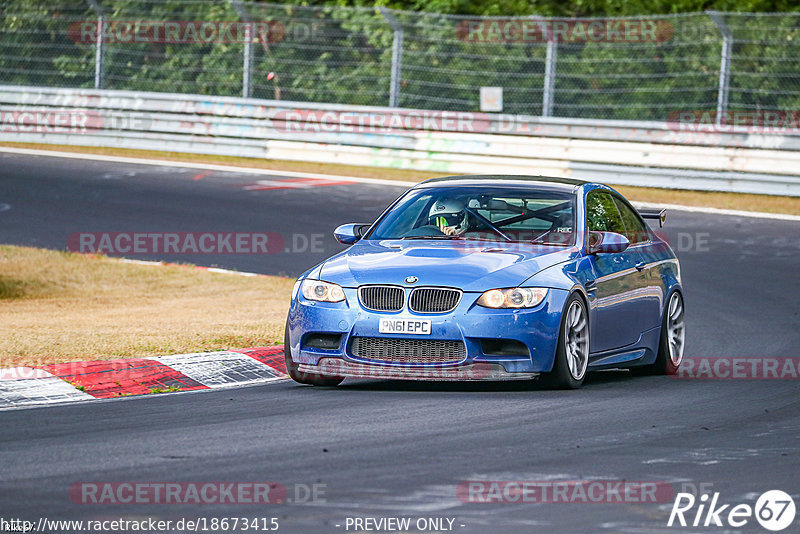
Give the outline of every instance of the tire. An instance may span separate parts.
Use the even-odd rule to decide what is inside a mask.
[[[287,374],[295,381],[301,384],[328,387],[334,387],[340,384],[345,379],[342,377],[336,377],[313,373],[299,371],[298,366],[293,360],[291,353],[291,348],[289,336],[289,322],[287,317],[284,340],[284,351]]]
[[[555,358],[552,371],[542,376],[541,380],[545,385],[554,389],[576,389],[581,387],[585,379],[588,365],[589,347],[589,324],[588,315],[585,303],[579,295],[573,294],[566,303],[562,316]]]
[[[684,303],[681,293],[673,290],[668,299],[663,314],[658,351],[656,361],[650,365],[632,368],[635,374],[648,375],[673,375],[677,373],[683,358],[685,343]]]

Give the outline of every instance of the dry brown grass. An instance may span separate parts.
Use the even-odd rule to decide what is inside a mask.
[[[15,366],[84,360],[150,356],[277,344],[282,342],[283,328],[293,280],[281,277],[248,277],[214,273],[184,266],[152,266],[124,263],[116,259],[14,246],[0,246],[0,368]]]
[[[141,150],[92,147],[79,147],[64,145],[43,145],[24,143],[2,143],[3,146],[72,152],[202,163],[207,163],[285,171],[304,172],[407,181],[418,181],[444,175],[443,173],[387,168],[364,167],[335,164],[261,159],[225,156],[217,156]],[[694,206],[800,215],[800,199],[793,197],[783,197],[767,195],[706,192],[684,190],[621,186],[615,186],[628,198],[634,201],[667,203]]]

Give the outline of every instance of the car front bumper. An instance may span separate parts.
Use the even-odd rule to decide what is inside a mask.
[[[361,378],[433,381],[475,381],[524,380],[536,378],[540,373],[508,372],[501,364],[479,363],[466,364],[451,366],[394,366],[375,364],[356,363],[341,358],[325,357],[320,359],[317,365],[301,364],[297,367],[299,372],[314,375]]]
[[[421,380],[495,380],[531,378],[552,369],[559,331],[562,311],[568,295],[564,290],[550,289],[542,303],[531,309],[489,309],[475,305],[480,293],[464,293],[457,309],[445,314],[419,314],[405,310],[395,313],[370,311],[360,305],[356,288],[344,288],[346,301],[338,303],[311,302],[295,291],[290,309],[288,326],[292,358],[304,372],[343,376]],[[464,357],[455,362],[398,362],[359,358],[351,352],[354,337],[396,340],[453,341],[464,343]],[[431,333],[427,335],[387,334],[379,332],[379,320],[386,318],[426,319],[431,321]],[[493,340],[513,341],[522,349],[511,353],[486,350]],[[308,340],[321,334],[335,340],[327,349],[309,345]]]

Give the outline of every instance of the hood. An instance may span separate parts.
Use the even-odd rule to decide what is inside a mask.
[[[324,263],[319,278],[348,288],[366,284],[408,285],[405,281],[406,277],[413,276],[418,278],[415,286],[446,286],[460,288],[465,291],[484,291],[491,288],[515,287],[543,269],[568,260],[577,254],[577,247],[546,247],[515,243],[502,243],[470,241],[449,241],[388,240],[384,241],[362,241]]]

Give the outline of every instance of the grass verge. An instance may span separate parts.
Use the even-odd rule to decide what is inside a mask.
[[[81,255],[72,253],[2,245],[0,249],[0,368],[84,360],[156,356],[169,354],[278,344],[282,342],[283,328],[293,280],[281,277],[247,277],[214,273],[184,266],[151,266],[125,263],[113,258]]]
[[[364,167],[336,164],[275,160],[226,156],[217,156],[182,153],[95,147],[80,147],[65,145],[43,145],[27,143],[2,143],[1,146],[130,157],[199,163],[219,164],[284,171],[305,172],[406,181],[418,181],[443,175],[440,173],[390,168]],[[631,201],[656,202],[681,205],[796,215],[800,215],[800,198],[752,194],[710,192],[626,186],[614,186]]]

